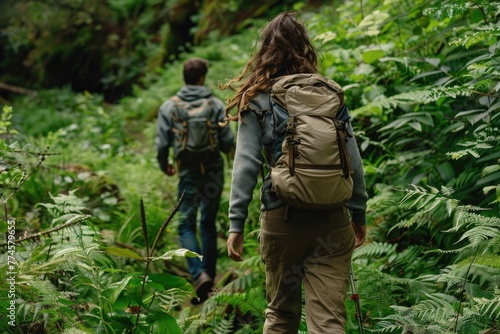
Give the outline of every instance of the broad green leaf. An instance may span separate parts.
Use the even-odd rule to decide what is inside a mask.
[[[424,59],[426,60],[425,61],[430,64],[437,68],[439,65],[441,61],[439,58],[432,58],[428,57]]]
[[[187,257],[196,257],[200,258],[201,261],[203,256],[196,253],[183,248],[180,249],[168,251],[159,257],[153,257],[152,259],[153,261],[164,260],[169,260],[173,258],[174,256]]]
[[[435,71],[430,71],[424,72],[414,76],[411,80],[410,78],[410,82],[412,82],[421,78],[437,74],[441,74],[443,72],[439,70],[433,70]]]
[[[432,126],[434,125],[434,120],[433,122],[432,114],[428,112],[412,112],[400,116],[403,118],[412,119],[427,125]]]
[[[484,111],[484,109],[473,109],[475,110],[470,110],[457,113],[456,118],[460,117],[464,117],[471,125],[473,125],[479,121],[490,115],[490,111]]]
[[[496,172],[500,170],[500,165],[497,164],[497,165],[488,166],[484,168],[481,174],[481,177],[483,177],[492,173]]]
[[[382,12],[379,10],[375,10],[374,12],[368,15],[360,22],[359,27],[368,27],[381,24],[385,21],[391,17],[388,13]]]
[[[455,177],[455,172],[452,165],[450,163],[446,162],[437,167],[437,169],[441,177],[445,183],[446,183],[454,179]]]
[[[422,127],[420,122],[409,122],[408,125],[417,131],[421,132],[422,131]]]
[[[314,39],[314,40],[318,40],[322,42],[324,44],[330,41],[335,39],[337,36],[338,35],[334,32],[332,31],[328,31],[317,35]]]
[[[379,129],[379,131],[384,131],[392,128],[396,129],[404,125],[410,121],[407,119],[398,119]]]
[[[488,187],[484,187],[483,190],[484,195],[488,195],[491,191],[497,191],[500,187],[500,186],[486,186]]]
[[[144,302],[142,298],[145,296],[141,296],[140,288],[135,290],[131,291],[128,291],[124,294],[127,299],[128,299],[131,306],[139,306],[143,307],[146,306],[147,303]]]
[[[476,182],[476,185],[480,186],[493,183],[493,184],[497,184],[500,183],[500,171],[498,171],[484,176]]]
[[[120,311],[128,308],[130,304],[130,298],[129,298],[123,294],[122,294],[118,296],[118,297],[112,305],[112,309],[116,311]]]
[[[158,323],[158,327],[156,333],[161,334],[182,334],[182,332],[175,318],[174,318],[170,315],[166,313],[162,316],[162,318],[156,323]]]
[[[498,102],[496,103],[490,107],[487,111],[489,112],[498,111],[500,110],[500,102]]]
[[[477,9],[475,8],[471,10],[470,17],[470,22],[471,24],[475,24],[481,22],[484,18],[482,13],[480,9]]]
[[[123,290],[127,285],[132,277],[133,276],[127,276],[129,277],[125,277],[121,282],[120,281],[117,287],[112,290],[111,294],[108,298],[108,302],[112,305],[114,304]]]
[[[140,255],[136,253],[129,249],[112,246],[109,246],[105,248],[105,249],[108,254],[139,260],[144,260],[144,258]]]
[[[383,51],[381,50],[370,50],[363,53],[362,56],[363,61],[368,64],[372,64],[385,55]]]
[[[425,28],[429,25],[430,21],[429,17],[425,16],[420,17],[417,21],[417,23],[420,27]]]
[[[148,282],[152,282],[160,285],[167,290],[177,288],[186,291],[190,291],[193,289],[192,286],[185,278],[166,273],[162,273],[158,274],[152,274],[148,276]]]
[[[500,158],[500,151],[498,151],[484,156],[477,160],[478,162],[482,162],[490,160],[499,160]]]

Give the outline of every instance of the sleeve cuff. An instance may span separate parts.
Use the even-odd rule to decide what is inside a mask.
[[[239,233],[243,233],[244,229],[244,220],[234,219],[233,218],[230,222],[230,224],[229,233],[234,232]]]
[[[366,213],[363,211],[351,211],[352,221],[357,225],[362,226],[366,225]]]

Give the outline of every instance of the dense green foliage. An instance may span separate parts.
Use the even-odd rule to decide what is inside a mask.
[[[178,58],[180,53],[190,50],[208,37],[224,36],[244,29],[251,17],[282,10],[288,1],[251,2],[247,1],[173,0],[168,1],[156,0],[45,0],[3,0],[0,4],[0,49],[5,56],[0,61],[0,82],[32,89],[49,88],[68,84],[75,91],[81,92],[85,90],[95,93],[103,93],[106,100],[114,102],[130,94],[134,84],[142,84],[145,75]]]
[[[490,1],[388,0],[384,2],[365,0],[311,8],[297,2],[294,9],[299,10],[321,55],[321,72],[343,85],[364,162],[369,195],[369,230],[367,243],[355,252],[354,267],[366,331],[378,333],[495,333],[500,331],[500,214],[500,40],[500,2]],[[189,305],[193,290],[186,273],[184,257],[197,255],[180,249],[176,233],[176,179],[163,176],[157,167],[153,143],[156,110],[161,102],[180,88],[182,60],[195,54],[211,61],[207,85],[222,99],[231,92],[218,90],[217,84],[237,75],[249,58],[259,29],[274,12],[263,18],[248,19],[242,32],[231,36],[210,35],[163,66],[153,68],[122,66],[124,76],[141,74],[130,95],[111,106],[105,103],[103,95],[56,88],[5,101],[0,126],[0,184],[4,210],[0,220],[0,231],[8,236],[14,221],[17,241],[14,252],[3,243],[0,265],[1,313],[9,306],[9,256],[15,256],[15,327],[7,326],[9,311],[0,316],[0,330],[15,333],[150,333],[261,333],[265,306],[264,273],[257,246],[259,202],[253,201],[246,230],[245,261],[239,265],[227,259],[225,243],[231,160],[226,163],[226,181],[218,224],[220,234],[217,292],[201,306]],[[132,15],[134,6],[142,5],[141,13],[157,14],[159,1],[108,1],[123,10],[120,15]],[[125,20],[138,36],[162,30],[149,21]],[[348,333],[357,333],[354,303],[347,298]],[[235,15],[244,5],[238,0],[212,4]],[[115,83],[121,83],[104,59],[114,56],[104,51],[102,69]],[[136,53],[142,64],[160,50],[153,42],[144,54]],[[39,47],[54,48],[46,39],[39,39]],[[135,45],[139,41],[130,36],[123,45]],[[308,333],[303,320],[300,333]]]

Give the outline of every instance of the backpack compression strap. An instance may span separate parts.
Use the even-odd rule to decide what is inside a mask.
[[[351,161],[348,154],[347,147],[346,142],[347,144],[347,138],[351,136],[348,133],[345,122],[337,120],[335,120],[335,125],[337,129],[339,145],[340,154],[341,158],[341,168],[343,172],[343,177],[347,179],[349,176],[352,169]]]
[[[185,119],[181,119],[179,116],[180,108],[182,108],[181,103],[181,99],[176,95],[175,95],[171,97],[171,100],[175,103],[177,110],[177,114],[172,112],[172,116],[173,120],[181,123],[183,127],[182,131],[175,128],[173,128],[173,131],[176,132],[181,133],[182,137],[182,141],[181,146],[184,150],[187,144],[187,122]]]
[[[295,137],[296,123],[296,116],[293,116],[288,119],[286,130],[286,133],[290,135],[287,138],[286,144],[289,154],[289,169],[290,175],[294,175],[295,161],[295,155],[298,155],[298,144],[300,144],[300,140],[295,140],[294,135]]]

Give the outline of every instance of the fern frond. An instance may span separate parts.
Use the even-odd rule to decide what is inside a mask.
[[[73,213],[83,214],[84,212],[88,211],[83,199],[76,196],[75,194],[77,189],[68,191],[70,192],[67,195],[63,194],[58,194],[57,196],[49,195],[54,203],[40,203],[36,206],[42,206],[46,208],[49,213],[54,217],[57,217],[61,215]]]
[[[364,308],[371,310],[372,314],[382,314],[385,309],[390,307],[400,297],[408,293],[406,284],[410,281],[408,280],[395,277],[374,269],[364,268],[361,270],[356,270],[357,283],[360,296],[360,301]]]
[[[168,312],[177,307],[181,305],[185,302],[186,298],[192,297],[191,293],[183,289],[177,288],[173,288],[166,291],[158,291],[155,293],[155,297],[158,298],[160,306]]]
[[[380,97],[365,105],[359,108],[352,110],[352,115],[369,114],[377,110],[393,110],[397,107],[404,104],[410,104],[425,105],[437,101],[443,97],[447,97],[456,98],[460,96],[470,96],[473,90],[472,86],[465,85],[448,86],[446,87],[442,86],[422,89],[423,90],[414,90],[398,94],[388,97]]]
[[[59,225],[71,223],[75,221],[82,221],[89,218],[89,216],[85,214],[73,213],[69,213],[62,215],[53,219],[51,223],[51,227],[59,226]]]
[[[234,319],[234,315],[230,315],[229,318],[220,320],[213,329],[213,333],[216,334],[229,334],[234,333],[234,323],[233,325]]]
[[[474,29],[477,31],[472,31],[466,36],[457,38],[449,44],[456,45],[460,45],[468,49],[473,45],[479,44],[479,43],[484,41],[489,42],[496,36],[500,35],[500,27],[496,24],[491,23],[487,24],[479,25]]]
[[[500,280],[500,268],[496,267],[492,267],[498,262],[498,256],[485,257],[483,256],[478,256],[474,263],[471,264],[472,259],[469,257],[456,264],[449,266],[449,273],[457,277],[465,277],[469,270],[470,281],[476,281],[478,285],[482,288],[485,294],[489,288],[495,287],[497,281]]]
[[[457,242],[458,243],[468,238],[469,243],[469,247],[474,247],[481,243],[482,241],[498,237],[500,231],[498,228],[487,226],[476,226],[466,231]]]
[[[475,300],[476,303],[480,314],[483,314],[496,321],[500,318],[500,291],[497,287],[497,289],[495,289],[495,297],[491,299],[482,298],[478,299]]]
[[[407,189],[403,191],[407,193],[399,203],[402,204],[411,200],[414,201],[409,208],[411,208],[419,203],[418,210],[420,210],[430,203],[433,200],[446,204],[447,212],[453,211],[458,205],[458,201],[448,197],[454,192],[451,188],[443,187],[442,186],[440,190],[429,185],[427,189],[423,187],[412,184],[409,185],[414,189]],[[432,210],[437,206],[432,204]],[[432,211],[429,208],[425,211]]]
[[[90,331],[86,331],[76,328],[70,328],[63,331],[62,334],[88,334],[92,333]]]
[[[229,293],[243,291],[248,290],[256,284],[260,284],[261,276],[257,274],[252,272],[251,274],[242,275],[237,277],[237,278],[226,285],[219,292],[225,293]]]
[[[258,269],[264,270],[262,258],[260,254],[257,254],[257,255],[246,258],[241,264],[240,268],[243,270],[249,268],[250,268],[254,271]]]
[[[434,275],[430,274],[422,275],[419,279],[425,282],[431,282],[440,283],[439,286],[456,287],[463,283],[463,278],[456,276],[453,271],[453,266],[449,266],[441,270],[441,273]]]
[[[495,13],[500,5],[500,3],[495,1],[483,0],[477,1],[452,1],[447,3],[443,3],[435,7],[431,6],[423,10],[423,15],[435,15],[439,19],[443,19],[446,17],[452,17],[455,15],[462,15],[467,11],[476,8],[481,8],[486,13]]]
[[[353,258],[354,260],[359,258],[386,255],[391,255],[396,253],[397,244],[390,244],[386,242],[381,242],[373,241],[361,248],[357,248],[353,254]]]
[[[182,333],[185,334],[198,334],[202,331],[199,330],[206,324],[206,320],[200,319],[200,314],[196,314],[198,315],[189,318],[185,320],[178,320],[179,327],[182,329]]]
[[[472,206],[461,206],[457,208],[455,219],[456,224],[463,224],[468,227],[469,226],[479,225],[484,226],[491,227],[495,227],[500,228],[500,217],[496,217],[492,216],[490,217],[474,213],[473,211],[484,211],[485,209],[480,208]]]
[[[425,294],[429,299],[423,300],[414,306],[413,309],[417,318],[425,319],[434,317],[437,322],[445,322],[451,318],[455,314],[455,310],[453,306],[458,300],[453,296],[447,294],[441,293],[436,293],[434,294]]]
[[[388,97],[383,96],[378,98],[370,103],[364,105],[359,108],[352,110],[352,115],[369,114],[375,110],[391,110],[395,109],[398,105],[406,103],[425,104],[435,101],[432,96],[432,91],[429,89],[422,90],[415,90],[398,94]]]
[[[266,307],[265,293],[263,287],[257,287],[243,293],[223,294],[218,294],[211,298],[219,305],[231,305],[241,310],[242,313],[250,312],[251,313],[260,315]]]

